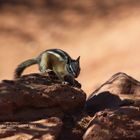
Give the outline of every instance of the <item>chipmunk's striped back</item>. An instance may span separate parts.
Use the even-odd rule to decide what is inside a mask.
[[[80,58],[79,56],[76,60],[71,58],[69,54],[62,50],[58,49],[50,49],[45,51],[40,55],[43,56],[43,54],[51,54],[57,57],[58,58],[60,59],[58,60],[65,62],[65,66],[66,66],[67,73],[71,74],[73,77],[77,78],[80,72],[80,63],[79,62]]]

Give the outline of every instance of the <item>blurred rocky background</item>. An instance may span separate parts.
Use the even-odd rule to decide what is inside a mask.
[[[90,93],[115,73],[120,71],[125,72],[137,79],[140,80],[140,73],[139,69],[140,61],[139,57],[140,43],[140,1],[138,0],[73,0],[75,1],[66,0],[0,0],[0,79],[12,79],[14,70],[19,63],[29,58],[35,57],[44,50],[51,48],[60,48],[66,51],[74,58],[80,55],[81,57],[81,74],[78,79],[81,84],[82,82],[83,89],[86,93]],[[25,73],[38,72],[38,66],[34,66],[25,70]]]

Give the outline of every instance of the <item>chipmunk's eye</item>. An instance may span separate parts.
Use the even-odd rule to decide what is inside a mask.
[[[79,62],[76,62],[75,66],[76,64],[75,70],[76,76],[77,78],[80,73],[80,67]]]
[[[74,76],[76,78],[77,78],[80,72],[80,69],[79,62],[75,61],[72,62],[66,65],[67,67],[68,72]]]

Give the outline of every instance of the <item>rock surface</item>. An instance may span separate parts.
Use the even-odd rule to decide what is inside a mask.
[[[51,80],[51,77],[37,74],[30,74],[32,75],[27,75],[13,81],[4,80],[0,85],[0,121],[14,121],[33,120],[40,119],[52,116],[57,116],[61,117],[66,113],[73,113],[82,110],[83,107],[85,102],[86,96],[86,95],[81,89],[67,85],[63,85],[56,79]],[[57,81],[52,81],[55,80]]]
[[[69,85],[65,85],[61,83],[58,79],[49,74],[47,75],[34,74],[26,75],[20,78],[13,81],[5,80],[0,83],[0,139],[19,139],[28,140],[30,139],[41,140],[108,140],[118,139],[133,140],[138,140],[140,137],[140,95],[139,91],[140,85],[138,81],[127,75],[123,73],[116,74],[93,93],[87,100],[85,104],[86,94],[79,88]],[[83,107],[85,105],[85,109]]]
[[[119,107],[123,105],[130,105],[135,103],[133,102],[137,102],[137,104],[140,100],[140,82],[131,77],[124,73],[118,73],[114,75],[109,79],[109,80],[102,85],[90,95],[86,102],[86,108],[89,113],[93,113],[93,114],[97,112],[98,111],[103,110],[107,108],[115,108]]]
[[[95,115],[88,128],[83,138],[85,140],[110,140],[114,139],[119,140],[138,140],[140,137],[140,106],[138,107],[129,106],[125,107],[122,107],[118,109],[114,110],[107,110],[100,112],[99,112]]]
[[[120,97],[124,99],[125,98],[131,98],[130,94],[131,95],[133,95],[133,97],[140,98],[140,82],[128,75],[124,73],[120,72],[120,73],[115,74],[108,80],[92,93],[89,98],[93,98],[91,97],[95,95],[95,94],[97,95],[102,92],[107,91],[113,94],[119,95]]]
[[[88,128],[85,133],[83,137],[84,140],[111,140],[115,139],[120,140],[138,140],[140,137],[140,82],[127,75],[124,73],[118,73],[113,76],[99,88],[93,92],[86,102],[86,111],[93,117],[90,122]]]
[[[29,140],[33,139],[40,140],[38,139],[45,140],[55,140],[59,135],[62,129],[62,125],[63,125],[62,121],[58,118],[54,117],[52,117],[47,119],[31,122],[22,123],[20,122],[6,122],[0,123],[0,139],[7,140]]]

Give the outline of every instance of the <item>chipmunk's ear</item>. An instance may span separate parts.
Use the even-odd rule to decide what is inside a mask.
[[[75,60],[79,62],[80,60],[80,56]]]

